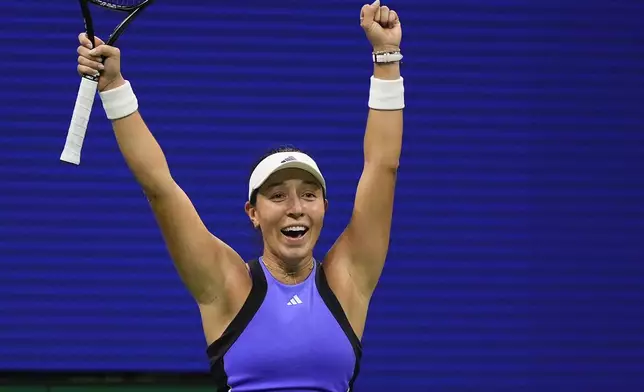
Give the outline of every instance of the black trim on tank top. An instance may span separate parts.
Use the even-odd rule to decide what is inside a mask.
[[[362,353],[362,344],[352,328],[340,303],[328,284],[324,270],[321,263],[318,263],[316,277],[316,285],[319,293],[324,302],[346,335],[353,349],[355,356],[355,363],[353,375],[349,383],[349,389],[347,392],[353,391],[353,386],[360,370],[360,365]]]
[[[239,312],[230,323],[220,338],[213,342],[207,349],[207,353],[210,363],[210,370],[215,380],[217,391],[227,391],[231,388],[228,384],[228,376],[225,371],[224,364],[224,356],[233,344],[245,329],[259,309],[266,296],[267,290],[267,281],[258,259],[248,262],[252,281],[252,288],[247,298]]]

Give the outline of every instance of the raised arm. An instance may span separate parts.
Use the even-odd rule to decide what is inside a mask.
[[[399,61],[375,64],[371,87],[368,116],[364,140],[364,167],[357,189],[352,217],[347,227],[330,252],[330,257],[338,270],[343,271],[364,298],[370,297],[380,277],[388,250],[392,217],[395,186],[401,148],[403,129],[403,82],[401,78]],[[361,23],[372,45],[375,53],[391,53],[385,56],[397,57],[402,33],[397,13],[376,3],[362,7]]]
[[[123,78],[120,72],[120,53],[117,48],[106,46],[97,37],[97,47],[90,52],[88,38],[82,33],[79,38],[81,45],[77,50],[80,56],[78,69],[81,74],[95,73],[98,68],[102,70],[98,88],[107,114],[111,119],[120,150],[129,168],[142,188],[149,201],[174,263],[184,283],[199,304],[210,304],[217,300],[224,298],[228,287],[241,280],[246,270],[242,259],[236,252],[208,231],[188,197],[172,178],[163,151],[146,125],[137,109],[138,105],[132,93],[128,93],[129,85]],[[101,55],[105,58],[103,67],[96,61]]]

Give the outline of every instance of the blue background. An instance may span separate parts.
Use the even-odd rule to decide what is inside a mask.
[[[644,2],[626,1],[399,0],[386,3],[399,12],[403,25],[403,75],[406,81],[405,131],[389,259],[371,306],[363,343],[365,348],[358,390],[437,390],[642,391],[644,385]],[[121,157],[108,122],[97,99],[79,168],[59,162],[79,81],[75,68],[77,36],[83,27],[77,2],[28,1],[3,3],[0,34],[0,370],[207,371],[207,363],[198,310],[174,270],[149,207]],[[359,25],[359,1],[214,2],[186,0],[178,2],[158,1],[129,28],[119,42],[123,55],[123,72],[138,94],[143,116],[166,153],[174,177],[191,198],[208,227],[247,259],[259,256],[262,246],[243,211],[250,167],[266,150],[289,142],[313,154],[329,183],[330,208],[316,254],[321,258],[348,222],[362,163],[362,145],[371,68],[370,47]],[[113,15],[96,12],[98,35],[105,39],[117,21]]]

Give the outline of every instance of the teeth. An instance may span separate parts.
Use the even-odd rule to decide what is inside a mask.
[[[306,227],[302,226],[290,226],[292,227],[288,227],[284,229],[282,230],[284,231],[303,231],[307,230]]]

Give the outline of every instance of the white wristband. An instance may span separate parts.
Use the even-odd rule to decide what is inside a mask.
[[[396,80],[388,80],[378,79],[371,75],[370,97],[369,98],[368,105],[371,109],[380,110],[399,110],[405,108],[404,97],[404,85],[402,76]]]
[[[119,119],[127,116],[137,111],[138,109],[138,101],[128,80],[125,84],[109,91],[99,93],[105,111],[108,119],[113,120]]]

